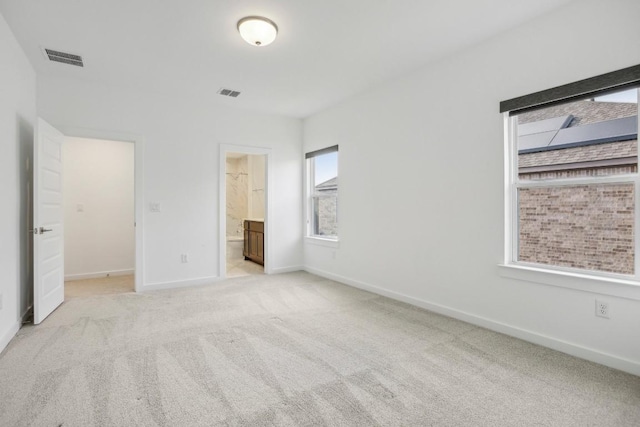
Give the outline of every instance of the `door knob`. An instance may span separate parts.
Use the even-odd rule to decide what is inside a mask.
[[[47,229],[43,227],[40,227],[39,229],[39,233],[41,234],[45,234],[43,233],[53,231],[52,229]]]

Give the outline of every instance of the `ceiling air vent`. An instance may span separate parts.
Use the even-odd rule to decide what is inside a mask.
[[[240,92],[229,89],[228,89],[223,88],[219,89],[217,93],[224,96],[234,97],[235,98],[239,96],[240,94]]]
[[[63,63],[76,66],[82,67],[84,66],[82,57],[80,55],[72,54],[54,50],[52,49],[44,48],[43,51],[47,58],[51,61]]]

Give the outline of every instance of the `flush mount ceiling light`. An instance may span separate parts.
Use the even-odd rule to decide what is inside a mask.
[[[256,46],[264,46],[268,45],[274,41],[277,35],[278,29],[275,23],[267,18],[256,16],[249,16],[238,21],[237,27],[240,34],[245,41],[250,44]]]

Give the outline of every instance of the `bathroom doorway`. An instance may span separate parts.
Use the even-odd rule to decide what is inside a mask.
[[[227,278],[264,274],[264,268],[266,256],[265,234],[267,167],[267,154],[252,154],[244,152],[228,151],[225,154],[225,225],[226,249],[225,269]]]

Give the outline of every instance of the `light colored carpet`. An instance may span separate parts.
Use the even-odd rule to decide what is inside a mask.
[[[127,275],[125,276],[112,276],[101,278],[88,279],[69,281],[65,282],[65,299],[71,298],[92,296],[97,295],[104,295],[126,293],[135,291],[134,275]]]
[[[355,426],[397,425],[410,426],[638,426],[640,422],[640,378],[617,371],[301,272],[272,276],[247,276],[204,287],[146,293],[80,297],[68,300],[39,326],[25,326],[0,357],[0,426],[210,426],[214,425]]]

